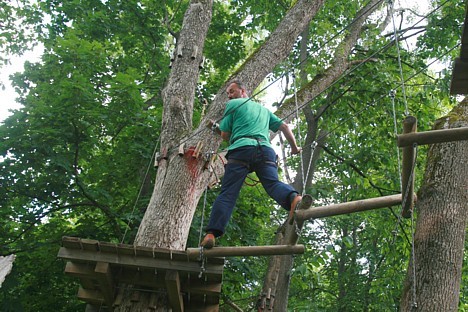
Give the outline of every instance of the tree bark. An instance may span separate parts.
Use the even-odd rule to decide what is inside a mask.
[[[208,29],[211,21],[213,0],[192,0],[184,16],[183,25],[179,35],[172,65],[172,69],[166,86],[162,93],[164,108],[160,144],[161,148],[158,171],[154,188],[151,199],[139,228],[135,241],[135,245],[150,247],[159,247],[180,250],[185,250],[189,230],[195,208],[209,178],[201,179],[202,176],[210,176],[212,173],[204,169],[206,164],[202,153],[198,158],[193,157],[194,149],[194,141],[187,143],[183,156],[178,156],[178,147],[183,137],[191,131],[192,127],[193,105],[196,87],[199,77],[199,65],[202,61],[202,53]],[[166,294],[157,294],[152,298],[150,292],[132,290],[131,286],[120,285],[123,298],[121,304],[113,311],[146,311],[151,303],[154,311],[171,311]]]
[[[468,141],[458,141],[431,145],[428,153],[426,169],[423,184],[418,195],[418,202],[416,207],[418,214],[416,225],[414,241],[414,257],[410,261],[400,305],[401,311],[457,311],[458,307],[462,268],[466,227],[468,214]],[[466,99],[447,116],[436,121],[434,129],[444,129],[468,126],[468,100]]]

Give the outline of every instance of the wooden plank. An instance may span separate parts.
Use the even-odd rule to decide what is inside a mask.
[[[95,268],[95,275],[99,285],[102,294],[108,307],[112,307],[114,300],[114,296],[115,290],[113,277],[111,268],[109,263],[103,262],[97,262]]]
[[[178,261],[189,261],[188,254],[184,251],[172,250],[164,248],[155,248],[125,244],[103,242],[92,240],[88,240],[75,237],[65,237],[62,238],[62,246],[68,248],[77,249],[94,250],[96,249],[102,252],[112,253],[116,255],[122,254],[127,255],[139,256],[173,260]],[[212,264],[224,264],[224,258],[210,258],[209,262]]]
[[[170,270],[166,272],[165,282],[166,280],[166,286],[168,297],[169,302],[172,308],[172,311],[179,312],[184,311],[184,307],[183,300],[181,294],[181,288],[180,284],[179,275],[177,271]]]
[[[68,261],[66,264],[65,269],[65,273],[72,276],[77,277],[84,277],[88,278],[93,276],[94,274],[94,266],[87,263],[76,263]]]
[[[164,271],[160,274],[154,274],[154,270],[146,270],[138,271],[132,268],[126,268],[121,272],[113,274],[114,280],[119,283],[130,284],[153,288],[166,288]],[[208,278],[207,281],[199,279],[197,274],[193,274],[191,279],[187,277],[181,279],[180,277],[182,292],[190,292],[196,294],[216,295],[221,292],[222,285],[220,277],[213,279]],[[91,264],[67,262],[65,269],[65,274],[75,277],[80,278],[82,287],[86,289],[95,289],[94,283],[92,279],[96,279],[95,272]]]
[[[99,251],[99,241],[90,239],[80,239],[81,241],[82,246],[83,250],[98,251]]]
[[[175,270],[189,272],[200,272],[200,264],[196,262],[183,262],[185,261],[176,262],[168,260],[149,258],[139,258],[132,255],[117,255],[109,253],[95,252],[87,250],[78,250],[61,247],[57,257],[72,261],[76,260],[81,261],[106,262],[119,265],[126,267],[132,267],[136,268],[138,267],[154,269],[171,270]],[[215,265],[211,264],[206,266],[206,274],[217,274],[222,275],[224,266],[222,265]]]
[[[85,289],[81,287],[79,287],[78,293],[77,295],[78,299],[84,301],[93,305],[97,305],[100,306],[104,305],[104,299],[100,291],[98,290],[93,290]]]
[[[364,211],[388,207],[401,204],[402,200],[402,194],[398,194],[396,195],[392,195],[368,199],[348,202],[324,206],[315,207],[304,210],[296,211],[296,218],[300,220],[305,220],[319,218]]]
[[[203,256],[208,258],[213,257],[245,256],[258,256],[277,255],[300,254],[304,253],[305,249],[304,245],[271,245],[267,246],[249,246],[227,247],[215,247],[211,249],[203,249]],[[200,256],[200,248],[188,248],[187,253],[190,259],[198,259]]]
[[[416,149],[412,144],[402,148],[402,169],[401,175],[402,179],[401,183],[402,203],[402,216],[406,218],[410,217],[412,213],[414,205],[413,194],[414,194],[415,166]],[[417,119],[413,116],[407,116],[403,121],[403,134],[415,134],[417,127]]]
[[[397,145],[400,147],[404,147],[411,146],[415,143],[419,145],[423,145],[456,141],[468,140],[468,127],[460,127],[458,128],[444,129],[413,133],[399,135],[398,138]]]
[[[214,281],[206,280],[208,281],[201,280],[197,275],[194,279],[190,279],[185,282],[181,284],[182,292],[187,293],[200,294],[205,295],[216,295],[220,293],[222,288],[222,282]]]
[[[101,252],[106,252],[113,253],[117,254],[118,250],[118,246],[116,243],[104,242],[100,242],[100,243],[99,247]]]
[[[76,237],[68,237],[66,236],[62,238],[62,246],[67,248],[76,249],[82,249],[81,239]]]
[[[187,307],[186,312],[218,312],[219,310],[219,304],[206,305],[202,305],[202,304],[198,306],[193,306]]]
[[[93,280],[94,272],[94,267],[87,263],[76,263],[68,261],[65,267],[65,274],[75,277],[79,277],[81,286],[86,289],[96,289],[95,284]]]

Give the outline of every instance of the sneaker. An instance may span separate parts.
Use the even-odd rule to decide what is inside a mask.
[[[201,241],[200,246],[207,249],[211,249],[215,244],[215,238],[213,234],[211,233],[207,233],[202,242]]]
[[[302,200],[302,196],[301,195],[296,195],[292,201],[291,206],[289,213],[289,220],[292,221],[294,216],[295,210],[297,206],[301,201]]]

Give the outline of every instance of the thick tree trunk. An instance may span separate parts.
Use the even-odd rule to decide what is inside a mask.
[[[135,243],[140,246],[159,247],[184,250],[194,210],[203,191],[204,187],[199,184],[200,176],[204,174],[204,154],[197,158],[192,157],[195,142],[187,142],[184,156],[178,156],[178,147],[182,140],[192,129],[192,120],[194,96],[199,74],[199,65],[202,60],[202,54],[207,31],[211,21],[213,0],[193,0],[186,12],[174,54],[171,73],[163,93],[164,108],[161,138],[161,156],[165,155],[167,159],[160,159],[156,181],[151,200],[139,228]]]
[[[418,217],[415,230],[414,257],[410,261],[401,301],[401,311],[457,311],[458,307],[468,209],[468,141],[433,144],[429,150],[425,175],[423,184],[419,192],[417,207]],[[447,117],[439,119],[435,125],[435,129],[444,129],[468,126],[468,100],[464,99]]]
[[[196,86],[199,78],[199,65],[202,60],[203,49],[207,32],[211,21],[213,0],[192,0],[185,14],[183,24],[174,53],[174,59],[171,73],[163,93],[164,110],[160,145],[162,157],[159,161],[158,172],[151,200],[140,226],[134,243],[139,246],[167,248],[184,251],[194,211],[205,185],[201,184],[209,179],[201,179],[201,176],[209,177],[211,173],[204,169],[205,164],[203,155],[197,158],[193,157],[194,148],[190,148],[193,141],[188,143],[183,156],[178,156],[178,147],[183,137],[190,133],[192,126],[193,105]],[[146,311],[151,303],[151,307],[158,307],[153,311],[172,311],[168,305],[166,294],[158,294],[156,299],[150,292],[132,290],[130,286],[122,285],[123,301],[114,311]]]

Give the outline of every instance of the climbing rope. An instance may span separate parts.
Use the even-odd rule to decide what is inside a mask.
[[[300,125],[299,120],[300,122],[299,107],[297,93],[297,85],[296,76],[294,71],[292,75],[293,79],[293,83],[294,97],[296,112],[296,118],[298,122],[297,127],[296,126],[297,130],[298,142],[302,142],[301,128]],[[306,187],[306,183],[307,179],[304,178],[304,166],[303,153],[300,153],[301,174],[302,178],[302,186],[301,195],[304,195]],[[313,152],[312,154],[311,152],[310,157],[312,159]]]
[[[390,6],[389,10],[391,10],[391,14],[394,34],[395,43],[397,52],[397,57],[399,68],[402,92],[405,105],[405,116],[408,116],[409,114],[407,99],[406,94],[403,72],[401,64],[401,56],[398,37],[393,11],[393,4],[392,0],[388,0]]]
[[[203,228],[204,222],[204,218],[206,206],[207,200],[207,194],[208,188],[206,188],[204,194],[204,199],[202,213],[200,226],[199,235],[199,242],[201,242],[202,238]]]
[[[392,0],[389,0],[388,2],[391,13],[395,43],[396,47],[399,72],[400,74],[400,84],[402,91],[403,99],[405,107],[405,116],[409,116],[409,112],[405,86],[405,79],[404,79],[398,38],[393,9],[393,4]],[[407,189],[403,190],[402,173],[400,162],[400,156],[399,149],[397,146],[397,154],[400,183],[400,187],[402,194],[402,211],[406,206],[414,177],[417,155],[417,144],[413,145],[415,152],[413,161],[411,166],[411,170],[406,188]],[[414,221],[414,213],[412,208],[411,213],[411,243],[412,263],[411,267],[412,285],[412,307],[417,309],[416,290],[416,271],[415,246],[414,232],[415,234]],[[396,120],[395,95],[395,90],[390,90],[390,96],[392,100],[393,114],[395,133],[395,137],[397,133]],[[401,214],[400,212],[398,221],[401,222]]]
[[[159,140],[158,140],[153,151],[152,157],[150,159],[143,179],[140,186],[139,191],[135,200],[132,211],[130,215],[130,221],[128,222],[126,227],[122,238],[121,243],[124,243],[127,233],[130,228],[136,207],[139,200],[146,180],[148,176],[149,172],[150,169],[157,152],[159,144]]]
[[[397,123],[396,111],[395,102],[396,91],[392,89],[389,93],[392,103],[393,118],[394,126],[394,137],[396,138],[398,134]],[[402,173],[401,166],[400,153],[399,148],[400,147],[396,146],[396,150],[397,158],[398,169],[400,185],[400,190],[402,187],[402,182],[401,171]]]
[[[413,279],[412,288],[412,300],[413,298],[412,307],[417,309],[416,290],[416,269],[415,246],[415,235],[414,237],[415,229],[414,216],[413,209],[411,212],[411,226],[412,232],[411,230],[412,238],[411,242],[412,264],[411,268],[412,270],[412,281]],[[410,181],[407,185],[406,190],[404,190],[402,202],[402,207],[405,207],[407,201],[409,196],[411,182],[413,180],[414,176],[415,169],[418,150],[417,143],[413,143],[413,147],[415,150],[415,155],[412,164],[411,170],[408,181]]]

